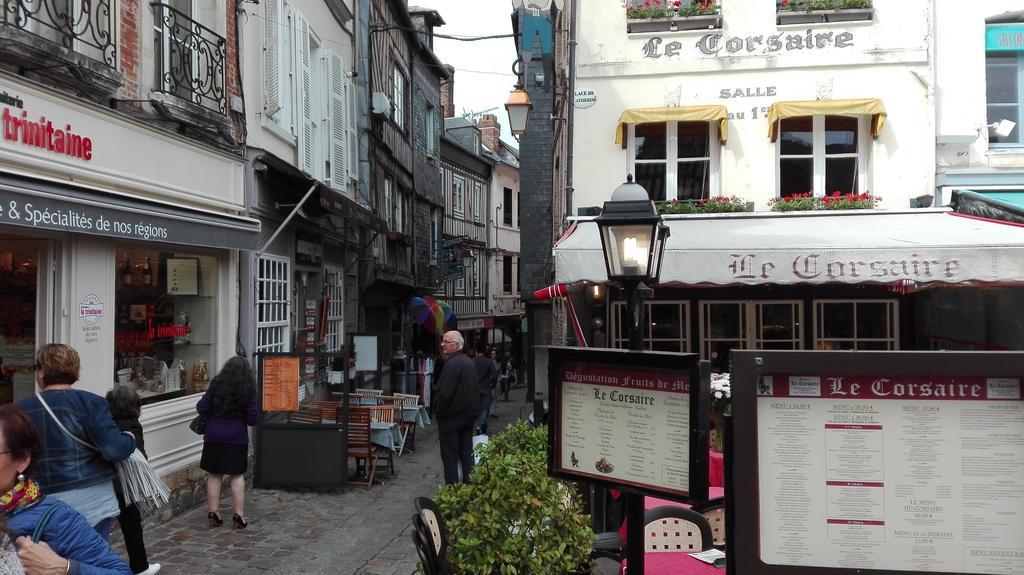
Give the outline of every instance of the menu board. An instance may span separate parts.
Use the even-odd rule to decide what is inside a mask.
[[[799,374],[774,373],[757,378],[756,419],[760,560],[769,565],[948,573],[1024,574],[1024,405],[1020,378],[973,376]]]
[[[556,373],[560,390],[557,409],[559,439],[555,465],[561,473],[688,496],[691,489],[690,467],[691,387],[689,371],[618,366],[588,362],[569,362],[560,363]]]
[[[298,356],[263,356],[262,361],[262,408],[264,412],[277,411],[297,411],[299,407],[300,367],[300,360]]]

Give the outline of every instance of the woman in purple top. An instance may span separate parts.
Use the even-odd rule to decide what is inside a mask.
[[[254,372],[244,357],[237,356],[228,360],[211,382],[210,386],[196,407],[198,413],[207,416],[200,468],[207,472],[207,501],[209,527],[216,527],[224,524],[218,512],[220,495],[224,474],[229,476],[234,514],[232,518],[233,525],[237,530],[247,527],[244,511],[245,472],[248,466],[248,427],[257,424],[258,407]]]

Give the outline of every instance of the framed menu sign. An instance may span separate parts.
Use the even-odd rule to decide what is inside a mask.
[[[733,555],[737,571],[748,575],[959,573],[1005,575],[1024,574],[1024,352],[779,352],[734,350],[732,388],[733,435],[732,450],[734,481],[733,546],[750,551]]]
[[[295,411],[299,410],[300,359],[297,355],[273,354],[266,354],[260,357],[260,367],[259,374],[262,385],[262,410],[266,412],[279,411]]]
[[[558,477],[601,483],[638,492],[687,499],[704,500],[707,493],[707,423],[709,398],[708,377],[699,377],[697,357],[693,354],[646,352],[629,352],[621,350],[549,347],[548,354],[550,421],[549,432],[549,474]]]

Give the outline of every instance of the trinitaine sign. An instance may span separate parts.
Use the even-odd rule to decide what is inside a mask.
[[[1024,399],[1022,395],[1023,353],[877,352],[774,352],[733,350],[734,477],[751,478],[736,485],[736,547],[760,551],[736,557],[738,571],[750,575],[820,573],[967,573],[1008,575],[1024,573]]]
[[[549,431],[553,449],[549,449],[549,470],[552,475],[601,483],[680,498],[705,499],[707,491],[707,437],[703,432],[707,427],[707,392],[699,393],[696,355],[549,347],[549,401],[553,407]]]

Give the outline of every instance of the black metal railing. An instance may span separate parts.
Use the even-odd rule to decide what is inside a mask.
[[[227,103],[225,81],[226,39],[183,13],[166,4],[156,2],[151,4],[154,10],[156,75],[154,90],[177,96],[201,107],[223,114],[227,113]]]
[[[104,63],[111,68],[117,68],[117,51],[113,24],[112,0],[3,0],[3,23],[58,43],[70,51],[77,52]]]

